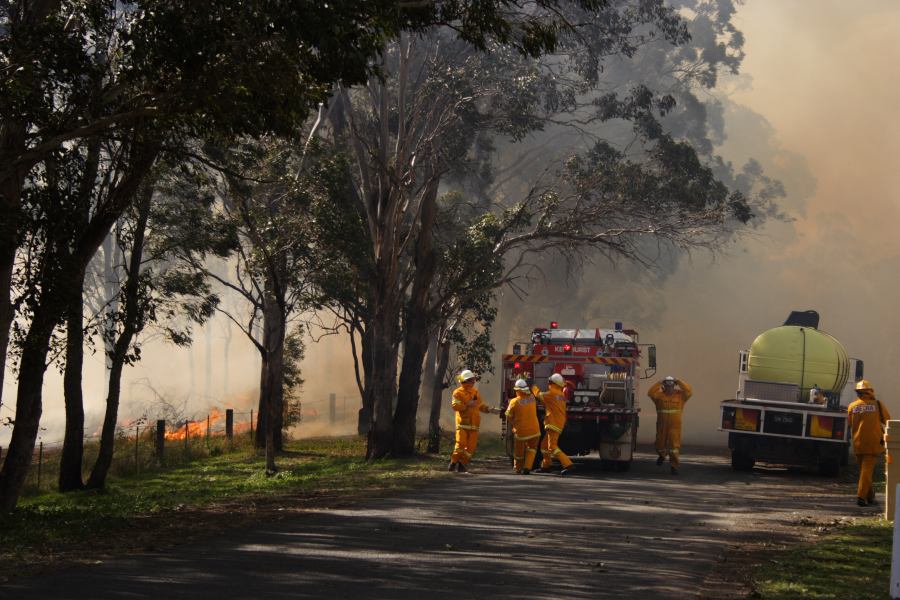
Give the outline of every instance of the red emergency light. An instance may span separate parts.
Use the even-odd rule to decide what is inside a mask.
[[[567,352],[571,351],[572,349],[572,345],[570,344],[564,344],[563,347],[564,351]]]
[[[519,362],[515,362],[513,366],[514,369],[520,369],[521,367],[521,363]]]
[[[558,322],[554,321],[552,321],[550,325],[551,330],[552,329],[554,329],[558,328]]]

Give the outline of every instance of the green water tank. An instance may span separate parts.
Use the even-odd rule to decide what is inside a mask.
[[[812,327],[787,325],[768,330],[758,336],[751,345],[748,360],[748,377],[752,380],[797,384],[805,394],[815,383],[820,389],[838,393],[842,390],[849,376],[850,360],[844,348],[837,339]]]

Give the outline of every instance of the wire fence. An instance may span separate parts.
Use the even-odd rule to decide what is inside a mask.
[[[230,409],[223,412],[213,411],[202,419],[162,420],[148,423],[141,421],[117,427],[115,438],[113,458],[108,475],[127,476],[182,464],[203,456],[213,456],[249,448],[254,442],[257,416],[254,411],[236,412]],[[39,438],[33,451],[31,467],[26,478],[24,495],[35,495],[56,489],[59,477],[60,461],[64,442],[60,440],[48,441]],[[84,455],[82,463],[87,469],[83,474],[86,479],[99,454],[100,437],[99,433],[83,436]],[[5,455],[5,449],[0,446],[0,462]]]
[[[255,411],[237,412],[231,409],[220,411],[213,409],[204,418],[150,421],[142,419],[117,426],[112,463],[108,474],[112,476],[129,476],[187,463],[197,458],[248,449],[254,445],[258,415]],[[64,440],[45,440],[40,436],[33,451],[31,467],[26,477],[24,495],[35,495],[57,489]],[[331,393],[326,396],[303,400],[300,422],[304,424],[330,426],[356,422],[361,404],[359,398]],[[83,436],[83,475],[86,481],[99,453],[100,431]],[[0,465],[7,449],[0,446]]]

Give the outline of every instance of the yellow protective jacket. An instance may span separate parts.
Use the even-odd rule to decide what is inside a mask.
[[[522,441],[540,437],[540,432],[536,409],[537,407],[537,402],[534,396],[527,392],[516,391],[516,397],[511,400],[506,411],[506,417],[512,420],[513,430],[516,440]]]
[[[883,439],[883,424],[891,418],[887,408],[875,398],[873,393],[856,400],[849,405],[847,410],[854,452],[856,455],[877,454],[884,452]]]
[[[680,423],[680,416],[686,403],[692,394],[692,390],[691,386],[680,380],[676,380],[676,385],[682,389],[676,389],[670,394],[665,394],[661,381],[654,384],[648,391],[648,395],[654,403],[658,414],[665,415],[671,415],[668,419],[677,416],[676,420]]]
[[[566,423],[566,399],[564,393],[563,388],[550,382],[548,391],[540,394],[540,398],[545,408],[544,427],[562,433]]]
[[[484,403],[477,389],[473,387],[467,391],[464,386],[460,386],[453,392],[452,399],[452,407],[455,412],[456,429],[463,429],[475,431],[479,430],[481,417],[480,412],[490,412],[490,407]]]

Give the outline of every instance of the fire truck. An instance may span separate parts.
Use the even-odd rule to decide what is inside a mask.
[[[558,372],[566,381],[567,423],[559,441],[560,448],[569,456],[586,456],[597,450],[601,461],[601,467],[606,470],[628,471],[636,444],[639,419],[638,380],[654,375],[656,367],[656,347],[651,344],[640,344],[636,330],[623,328],[622,323],[616,322],[613,329],[595,328],[569,329],[559,327],[555,321],[548,328],[537,328],[532,331],[530,341],[513,343],[512,353],[502,356],[501,403],[503,409],[515,395],[513,388],[516,380],[520,378],[547,391],[549,376]],[[508,456],[512,457],[513,436],[508,422],[503,425]],[[641,373],[640,364],[642,348],[646,348],[649,368]],[[539,419],[543,431],[543,407],[538,403]]]

